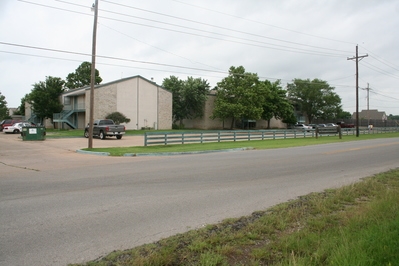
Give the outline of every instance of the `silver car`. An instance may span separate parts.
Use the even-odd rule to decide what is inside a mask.
[[[333,123],[327,123],[326,126],[329,127],[338,127],[338,125]]]
[[[313,128],[310,126],[308,126],[304,124],[295,124],[294,127],[295,129],[310,130]]]

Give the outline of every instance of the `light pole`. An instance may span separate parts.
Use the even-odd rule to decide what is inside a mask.
[[[95,68],[96,46],[97,25],[98,11],[98,0],[95,0],[94,9],[94,23],[93,30],[92,51],[92,55],[91,72],[91,76],[90,97],[90,104],[89,125],[89,133],[88,144],[88,148],[93,148],[93,135],[94,105],[94,96],[95,74]]]

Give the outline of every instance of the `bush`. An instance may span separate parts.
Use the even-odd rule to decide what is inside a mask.
[[[174,124],[176,123],[172,124],[172,129],[184,129],[185,128],[184,124],[178,125],[180,124]]]
[[[107,115],[106,118],[106,119],[110,119],[114,121],[116,125],[117,124],[124,123],[129,123],[130,121],[130,119],[128,118],[123,114],[119,112],[114,112],[112,113]]]

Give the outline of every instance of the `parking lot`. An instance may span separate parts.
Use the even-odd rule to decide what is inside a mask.
[[[45,147],[62,149],[63,150],[74,151],[88,147],[88,140],[82,136],[81,138],[77,137],[69,138],[56,138],[48,137],[43,141],[23,141],[20,134],[6,134],[0,131],[0,141],[9,142],[13,143],[15,145],[25,145],[23,146],[39,145]],[[144,136],[127,136],[125,135],[120,141],[115,138],[108,138],[104,140],[101,140],[97,138],[93,138],[93,148],[119,147],[134,146],[144,146]]]
[[[64,169],[80,165],[92,165],[100,163],[105,164],[110,163],[114,160],[123,160],[123,158],[116,158],[79,153],[75,152],[80,149],[88,147],[88,140],[82,136],[81,138],[47,138],[43,141],[23,141],[19,134],[7,134],[0,132],[0,175],[5,176],[11,171],[16,171],[18,168],[23,169],[33,169],[38,171],[48,169]],[[108,138],[104,140],[97,139],[93,139],[93,147],[98,148],[103,147],[144,146],[144,136],[124,136],[120,141],[115,138]]]

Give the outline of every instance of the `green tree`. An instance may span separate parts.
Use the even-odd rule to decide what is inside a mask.
[[[75,71],[75,72],[69,74],[66,78],[66,80],[65,87],[69,89],[79,88],[91,84],[91,63],[89,62],[83,62]],[[99,84],[102,82],[102,78],[101,78],[98,70],[96,68],[95,73],[95,84]]]
[[[263,104],[263,108],[262,119],[268,121],[268,128],[270,128],[270,121],[274,116],[276,119],[280,119],[287,123],[295,123],[296,121],[294,114],[294,110],[292,105],[288,99],[286,95],[287,91],[282,88],[281,85],[280,80],[273,82],[266,80],[262,83],[264,83],[267,88],[267,93],[265,96],[265,100]]]
[[[64,90],[63,86],[65,82],[61,78],[48,76],[44,82],[42,81],[33,85],[33,89],[29,95],[29,102],[32,106],[32,110],[41,121],[46,118],[52,118],[54,113],[61,113],[63,106],[59,101],[59,97]]]
[[[231,66],[229,70],[229,75],[220,82],[217,83],[215,105],[211,118],[213,119],[218,118],[223,120],[227,118],[232,118],[231,128],[233,128],[237,119],[245,119],[256,120],[261,118],[263,111],[263,105],[265,96],[268,92],[265,84],[259,81],[257,74],[245,72],[245,68],[243,66],[235,67]]]
[[[9,113],[7,105],[7,100],[6,102],[5,97],[0,91],[0,121],[4,119],[9,118]]]
[[[162,85],[165,88],[172,91],[173,99],[173,106],[172,110],[173,116],[173,124],[179,123],[179,128],[183,128],[183,119],[192,119],[202,117],[204,113],[204,105],[206,101],[209,90],[209,85],[207,81],[199,78],[188,77],[186,81],[181,80],[175,76],[170,76],[170,78],[165,78]]]
[[[308,79],[304,80],[300,79],[294,79],[292,84],[287,84],[287,90],[289,99],[300,108],[300,109],[307,117],[309,123],[312,123],[313,119],[319,118],[326,119],[336,118],[342,110],[341,99],[334,91],[334,87],[329,86],[327,82],[319,79],[315,79],[311,81]]]
[[[115,112],[108,114],[106,117],[106,119],[110,119],[114,121],[114,123],[119,125],[121,123],[130,123],[128,122],[132,121],[123,114],[119,112]]]
[[[344,111],[342,110],[338,113],[337,118],[338,119],[351,119],[352,116],[350,112]]]

